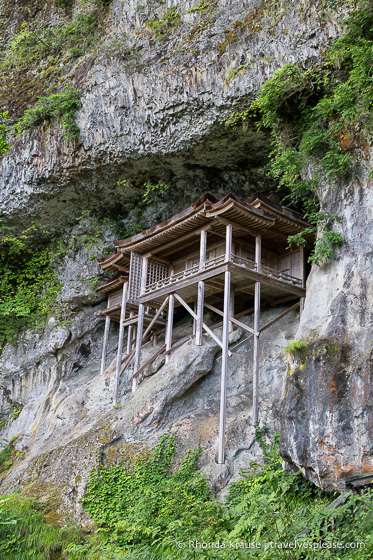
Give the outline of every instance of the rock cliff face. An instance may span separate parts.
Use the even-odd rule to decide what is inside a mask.
[[[336,253],[332,261],[312,271],[308,279],[306,305],[297,335],[305,340],[305,347],[293,355],[288,370],[286,393],[283,410],[281,452],[291,465],[303,468],[310,479],[320,486],[330,489],[354,475],[361,475],[373,471],[372,436],[372,329],[373,325],[372,292],[372,224],[373,220],[372,207],[373,193],[371,181],[368,177],[369,158],[359,175],[343,188],[329,185],[323,193],[323,203],[325,207],[341,216],[340,230],[344,237],[344,244]]]
[[[117,209],[125,220],[135,211],[147,180],[167,182],[172,188],[159,204],[150,206],[143,215],[142,226],[150,226],[182,209],[208,189],[219,197],[230,190],[247,196],[257,190],[268,193],[272,186],[259,170],[268,155],[268,139],[265,133],[252,128],[232,132],[221,124],[236,103],[246,103],[256,95],[263,81],[286,62],[312,63],[339,31],[335,18],[321,19],[319,9],[311,2],[276,4],[272,9],[260,1],[224,0],[206,2],[208,10],[186,0],[166,3],[149,2],[142,8],[133,1],[112,0],[105,24],[104,45],[124,41],[119,53],[109,55],[100,47],[66,67],[66,77],[82,91],[82,106],[77,115],[81,136],[72,144],[62,140],[62,132],[54,122],[13,140],[14,149],[0,160],[0,213],[16,224],[27,224],[31,215],[53,230],[69,231],[75,217],[85,210],[99,211],[104,216]],[[60,488],[64,506],[85,521],[78,498],[82,496],[90,468],[99,461],[114,463],[121,452],[151,445],[165,429],[178,430],[186,447],[203,447],[203,466],[218,491],[260,452],[252,444],[251,407],[251,345],[236,353],[231,360],[228,387],[227,464],[221,467],[215,463],[217,438],[220,366],[218,348],[207,338],[200,349],[187,342],[176,351],[169,365],[157,364],[134,396],[129,393],[129,380],[123,379],[120,407],[112,409],[113,362],[102,377],[98,376],[103,326],[94,316],[105,304],[87,288],[85,281],[97,275],[97,266],[83,250],[66,258],[59,273],[65,289],[60,297],[76,311],[66,324],[53,316],[41,332],[26,331],[15,346],[7,345],[1,353],[2,414],[7,415],[15,402],[24,405],[19,417],[8,424],[2,437],[19,436],[16,447],[24,453],[2,477],[2,493],[31,483],[38,496],[53,486]],[[332,261],[311,271],[305,308],[298,332],[298,315],[288,316],[262,336],[260,418],[266,420],[272,432],[282,423],[281,452],[290,467],[302,468],[307,476],[324,488],[334,488],[340,478],[372,469],[371,352],[372,188],[364,170],[361,177],[342,187],[326,186],[322,195],[324,208],[339,213],[345,242]],[[176,23],[161,39],[154,36],[145,23],[162,17],[171,5],[181,12]],[[282,348],[295,336],[305,338],[304,348],[290,357],[287,377]],[[63,16],[57,9],[36,13],[48,26]],[[189,327],[185,318],[176,326],[179,337],[185,336]],[[112,331],[109,358],[115,358],[116,331]],[[11,24],[8,2],[0,0],[0,8]],[[266,309],[262,321],[270,320],[280,310]]]
[[[30,214],[37,215],[50,227],[67,224],[82,208],[110,211],[118,203],[132,207],[136,201],[136,188],[149,178],[162,179],[172,184],[180,210],[207,190],[223,192],[234,190],[238,194],[269,187],[258,169],[263,163],[268,143],[263,133],[250,128],[244,132],[229,132],[221,123],[235,104],[255,97],[261,85],[274,71],[286,62],[299,62],[306,65],[318,58],[323,48],[339,31],[334,20],[320,20],[320,11],[309,2],[269,7],[261,0],[208,0],[206,9],[197,9],[193,2],[185,0],[163,3],[155,1],[140,4],[130,1],[112,0],[104,25],[107,34],[102,45],[75,63],[67,62],[65,78],[82,91],[82,107],[76,118],[82,134],[73,147],[62,140],[62,133],[56,128],[45,125],[36,132],[14,141],[14,148],[0,163],[0,205],[5,215],[27,220]],[[180,13],[173,27],[158,39],[147,24],[157,20],[164,20],[167,8],[173,7]],[[109,56],[104,47],[125,40],[115,56]],[[132,191],[117,185],[118,179],[131,179]],[[8,2],[2,0],[0,6],[5,11]],[[51,23],[58,16],[51,10]],[[48,18],[40,5],[40,14]]]

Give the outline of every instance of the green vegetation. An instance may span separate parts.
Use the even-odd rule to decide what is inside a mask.
[[[16,495],[12,495],[4,498],[0,498],[0,557],[9,560],[62,560],[63,549],[70,543],[79,543],[83,541],[83,535],[75,525],[59,527],[46,521],[45,516],[49,511],[49,504],[41,504],[33,500],[22,498]]]
[[[166,194],[170,186],[160,180],[155,184],[149,181],[144,184],[145,191],[143,197],[142,202],[147,205],[151,204],[157,201],[161,197]]]
[[[179,25],[180,21],[181,12],[177,10],[174,6],[170,6],[161,18],[155,18],[144,23],[148,28],[152,30],[156,39],[160,40],[168,36],[172,29]]]
[[[290,341],[288,345],[284,347],[284,351],[287,353],[291,353],[297,351],[305,350],[308,346],[309,344],[310,343],[305,340],[299,339],[294,339]]]
[[[115,559],[119,558],[159,560],[207,558],[222,559],[259,558],[267,560],[290,559],[319,559],[321,550],[324,559],[332,558],[336,560],[370,559],[372,554],[373,498],[370,491],[361,495],[350,495],[339,508],[327,508],[336,496],[328,495],[303,478],[300,473],[295,474],[283,471],[281,458],[278,453],[278,435],[268,444],[266,440],[266,429],[257,429],[257,439],[263,451],[263,464],[251,463],[250,473],[231,486],[226,504],[221,504],[211,495],[207,483],[195,467],[200,449],[188,454],[180,465],[175,465],[175,437],[166,433],[153,453],[144,452],[133,459],[126,458],[122,465],[92,471],[83,505],[100,527],[93,539],[83,544],[69,546],[67,559]],[[189,542],[220,543],[220,548],[196,549],[189,547]],[[334,543],[360,543],[357,548],[346,548],[336,552]],[[273,543],[295,543],[298,547],[284,550],[273,547]]]
[[[92,471],[83,505],[88,512],[101,527],[105,527],[109,541],[113,539],[115,543],[124,546],[142,543],[150,546],[156,540],[164,542],[172,540],[188,540],[194,536],[199,535],[211,540],[223,524],[223,516],[218,505],[210,499],[210,489],[204,478],[196,472],[196,464],[200,449],[186,455],[180,466],[174,470],[171,469],[175,455],[175,435],[165,434],[153,454],[144,453],[137,456],[134,461],[107,469],[103,468],[97,471]]]
[[[85,13],[78,13],[70,22],[34,30],[31,24],[26,22],[22,24],[18,33],[14,35],[0,60],[0,71],[8,70],[19,71],[26,69],[33,63],[40,64],[44,61],[48,61],[50,65],[56,64],[59,58],[75,58],[84,54],[99,43],[99,21],[97,12]],[[47,71],[41,66],[40,72]]]
[[[19,416],[23,408],[23,404],[14,402],[11,405],[11,412],[3,417],[0,421],[0,431],[5,429],[6,425],[10,422],[17,419]]]
[[[8,469],[12,466],[13,462],[12,458],[14,457],[16,453],[14,445],[19,436],[14,436],[10,442],[6,444],[0,452],[0,473]],[[7,441],[3,440],[2,444]]]
[[[18,235],[13,227],[6,226],[3,221],[0,221],[0,269],[1,273],[0,284],[0,345],[7,341],[15,341],[17,335],[22,329],[34,324],[51,309],[62,286],[54,273],[54,263],[56,258],[61,255],[61,247],[53,249],[49,247],[32,248],[30,241],[38,228],[34,224]]]
[[[79,128],[75,121],[75,116],[77,111],[81,105],[80,97],[81,97],[79,90],[70,86],[65,86],[60,93],[50,95],[49,97],[43,97],[38,100],[34,108],[27,109],[22,117],[15,126],[16,130],[21,131],[28,130],[39,125],[44,121],[56,118],[61,120],[62,128],[65,132],[64,138],[70,140],[76,138],[79,134]]]
[[[80,107],[80,94],[78,90],[69,85],[61,86],[71,80],[64,77],[72,62],[85,55],[97,47],[101,39],[102,22],[107,10],[99,6],[87,11],[88,6],[84,4],[82,12],[77,13],[70,21],[66,20],[57,24],[40,28],[33,22],[24,21],[16,31],[4,50],[0,51],[0,96],[4,105],[9,109],[9,114],[15,130],[22,132],[38,125],[45,120],[55,117],[60,118],[67,139],[73,139],[80,133],[74,119],[76,110]],[[24,111],[25,107],[30,107],[20,119],[18,118]],[[70,3],[62,1],[65,7]],[[0,138],[4,136],[0,128]],[[0,153],[5,153],[1,149],[0,143]]]
[[[8,116],[8,112],[3,112],[0,116],[0,155],[4,154],[12,147],[8,144],[8,140],[7,140],[9,132],[9,127],[7,126]]]
[[[357,151],[367,151],[367,140],[371,135],[373,124],[373,100],[371,92],[373,54],[373,12],[370,0],[363,0],[354,6],[347,20],[343,22],[346,33],[325,52],[322,63],[305,70],[299,66],[287,64],[275,73],[264,85],[258,97],[247,109],[234,111],[227,122],[235,127],[252,118],[260,118],[259,125],[270,130],[272,139],[272,152],[268,173],[277,180],[281,192],[286,192],[293,203],[301,205],[310,224],[310,229],[305,233],[320,233],[310,260],[318,264],[331,256],[333,247],[342,243],[342,236],[331,229],[338,216],[321,211],[317,196],[318,190],[324,180],[335,181],[345,178],[350,174],[356,161]],[[290,243],[305,244],[304,235],[290,237]]]
[[[90,258],[95,258],[103,243],[103,228],[109,227],[107,223],[103,224],[91,216],[88,212],[84,212],[77,220],[78,229],[73,239],[51,239],[49,233],[43,228],[34,224],[19,233],[13,226],[7,226],[4,221],[0,218],[0,348],[7,342],[15,342],[20,332],[27,328],[44,326],[47,318],[53,312],[58,315],[62,325],[67,318],[70,312],[64,305],[57,302],[57,297],[63,287],[58,276],[58,271],[67,253],[77,251],[82,247],[92,253]],[[35,246],[34,238],[46,239]]]
[[[257,429],[257,440],[263,451],[263,464],[251,463],[249,471],[236,483],[231,485],[227,500],[223,503],[218,503],[196,465],[200,450],[186,453],[182,462],[177,462],[175,437],[169,433],[163,436],[153,452],[146,451],[123,458],[122,464],[92,471],[83,505],[99,527],[92,537],[71,526],[57,527],[47,523],[52,504],[43,504],[14,495],[0,501],[0,556],[11,560],[20,558],[82,560],[194,560],[198,558],[230,560],[249,558],[267,560],[316,560],[320,558],[338,560],[370,560],[372,556],[373,536],[373,496],[369,489],[359,495],[350,494],[336,509],[328,507],[337,496],[327,494],[297,474],[284,471],[278,451],[279,435],[268,442],[265,428]],[[215,547],[193,548],[190,543],[215,543]]]

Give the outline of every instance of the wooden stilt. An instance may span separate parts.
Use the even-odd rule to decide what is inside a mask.
[[[105,321],[105,326],[104,335],[103,346],[101,362],[100,376],[104,373],[106,364],[106,360],[108,341],[109,338],[110,324],[111,321],[110,316],[106,316]]]
[[[219,439],[218,446],[218,463],[222,465],[225,461],[225,437],[226,415],[226,389],[228,366],[228,358],[229,354],[228,346],[230,308],[231,300],[230,294],[231,282],[231,272],[225,271],[223,323],[222,357],[221,384],[220,407]],[[232,248],[232,226],[229,222],[226,227],[226,246],[225,261],[228,262],[231,260]]]
[[[198,284],[197,312],[196,331],[195,344],[198,346],[202,345],[203,319],[204,297],[204,282],[200,281]],[[204,267],[206,259],[207,230],[202,230],[200,236],[200,259],[199,268],[201,272]]]
[[[253,409],[252,413],[253,417],[253,425],[256,426],[258,422],[259,414],[258,406],[259,386],[259,334],[254,336],[253,365]],[[254,331],[259,332],[260,324],[260,282],[256,282],[255,285],[254,308]],[[255,253],[255,258],[257,271],[261,272],[261,236],[256,236]]]
[[[130,325],[128,328],[127,347],[126,355],[127,353],[127,355],[131,352],[132,348],[133,334],[134,329],[133,325]],[[130,318],[132,318],[134,314],[134,312],[132,311],[130,311]]]
[[[143,335],[144,318],[145,308],[144,304],[139,304],[136,344],[134,360],[133,379],[132,392],[136,391],[138,384],[138,378],[135,376],[140,366],[142,341]],[[147,257],[142,257],[142,271],[141,284],[140,295],[144,293],[147,281],[148,259]]]
[[[196,319],[193,318],[193,337],[196,333]],[[193,306],[193,310],[195,314],[196,316],[197,314],[197,300],[196,299]]]
[[[225,437],[226,415],[226,390],[228,366],[228,351],[229,319],[230,295],[231,272],[227,271],[225,273],[224,304],[223,333],[222,364],[221,377],[220,415],[219,439],[218,448],[218,463],[222,465],[225,461]]]
[[[114,405],[117,405],[118,399],[119,384],[119,380],[123,347],[124,331],[123,322],[125,318],[127,298],[128,288],[128,282],[125,282],[123,286],[122,300],[121,305],[121,311],[119,327],[119,336],[117,353],[116,370],[115,382],[114,391]]]
[[[231,286],[230,291],[230,296],[229,315],[230,317],[234,317],[235,297],[235,291],[233,286]],[[229,321],[229,330],[230,334],[234,329],[234,325],[232,321]]]
[[[305,249],[303,245],[300,245],[299,250],[300,248],[300,271],[299,276],[302,280],[302,287],[305,288],[306,280],[306,272],[305,253]],[[300,316],[302,316],[302,313],[304,309],[304,306],[305,298],[301,298],[300,301]]]
[[[173,294],[169,295],[168,317],[166,333],[166,351],[169,351],[172,347],[172,338],[173,326],[174,304],[175,298]],[[170,359],[170,355],[166,355],[165,363],[167,364],[168,363]]]

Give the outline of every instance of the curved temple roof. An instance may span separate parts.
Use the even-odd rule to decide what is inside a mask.
[[[104,271],[129,271],[129,258],[132,251],[143,254],[154,251],[159,253],[165,247],[175,243],[182,235],[184,239],[192,237],[203,228],[207,228],[218,235],[224,235],[225,224],[228,220],[235,228],[253,236],[261,234],[264,239],[285,241],[287,236],[297,234],[310,225],[302,220],[301,216],[273,202],[259,193],[244,201],[241,200],[232,193],[228,193],[220,202],[211,193],[207,193],[188,208],[163,222],[132,237],[114,242],[116,251],[104,259],[99,259],[99,264]]]

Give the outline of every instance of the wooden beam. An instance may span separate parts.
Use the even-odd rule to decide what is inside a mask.
[[[289,313],[294,310],[298,307],[300,306],[300,302],[296,302],[296,303],[282,313],[274,319],[262,327],[259,331],[261,333],[267,329]]]
[[[159,315],[162,313],[168,302],[169,298],[168,296],[164,301],[160,307],[157,311],[153,318],[146,329],[144,334],[143,337],[144,338],[149,334],[152,328],[158,319]]]
[[[106,316],[105,321],[105,325],[104,336],[102,353],[101,362],[100,375],[104,375],[103,374],[105,370],[106,362],[107,350],[109,335],[110,327],[110,323],[111,321],[110,316]]]
[[[245,330],[246,330],[252,334],[259,335],[259,332],[254,331],[254,330],[243,323],[239,321],[232,316],[229,315],[229,321],[237,325]],[[205,303],[205,307],[206,307],[217,314],[223,317],[224,317],[224,313],[210,304]]]
[[[168,299],[169,299],[168,314],[167,326],[166,335],[166,349],[167,351],[171,350],[172,346],[173,321],[174,311],[174,303],[175,299],[173,294],[171,294]],[[166,357],[166,365],[169,361],[170,357],[168,354]]]
[[[260,282],[256,282],[255,285],[254,308],[254,330],[257,334],[254,335],[253,365],[253,408],[252,412],[253,418],[253,425],[255,426],[258,424],[259,414],[258,404],[259,400],[259,341],[260,315]],[[261,273],[261,237],[260,235],[255,238],[255,259],[257,271]]]
[[[122,266],[115,264],[112,265],[115,266],[118,270],[122,272],[127,272],[128,274],[128,267],[126,268]]]
[[[166,347],[166,345],[164,345],[153,355],[152,355],[150,359],[148,359],[146,363],[142,365],[134,375],[137,379],[139,375],[139,374],[143,372],[149,365],[151,365],[154,360],[165,351]]]
[[[227,262],[231,261],[232,253],[232,224],[228,222],[226,226],[226,247],[225,258],[225,262]]]
[[[140,366],[141,351],[143,336],[144,316],[145,308],[144,304],[140,303],[139,306],[138,316],[137,331],[136,344],[134,360],[134,375],[133,379],[132,392],[136,391],[138,383],[136,373]],[[148,258],[146,257],[142,257],[142,271],[141,282],[140,295],[143,293],[147,282]]]
[[[175,297],[181,304],[192,316],[192,317],[197,318],[195,314],[188,304],[176,293],[175,292]],[[205,323],[203,323],[203,327],[204,329],[222,349],[223,345],[222,343],[219,339],[211,330]],[[228,354],[231,355],[231,353],[229,350]]]
[[[220,290],[224,290],[224,282],[220,282],[215,280],[210,280],[205,282],[206,285],[216,288],[219,288]]]
[[[287,292],[303,297],[305,296],[305,289],[299,286],[298,287],[275,279],[267,276],[265,274],[259,273],[253,270],[247,269],[239,266],[233,263],[229,263],[228,268],[231,272],[251,279],[266,285],[272,286],[277,288],[285,292]]]
[[[296,309],[300,304],[298,302],[292,306],[278,316],[274,319],[262,327],[260,328],[259,332],[260,334],[292,311]],[[237,344],[231,349],[233,352],[237,350],[241,347],[247,342],[252,339],[254,335],[253,334],[241,341]]]
[[[228,368],[228,358],[229,352],[228,348],[229,326],[230,289],[231,279],[231,273],[226,270],[225,275],[224,304],[223,323],[223,335],[222,358],[221,383],[220,408],[219,433],[218,452],[218,464],[225,464],[225,440],[226,418],[226,391]],[[231,226],[227,226],[227,231],[229,227],[231,233]],[[228,230],[227,232],[227,240],[228,238]]]
[[[231,286],[230,291],[229,311],[229,317],[231,318],[233,317],[234,319],[235,296],[235,290],[234,286]],[[234,328],[234,322],[230,319],[229,324],[229,333],[233,332]]]
[[[117,354],[116,368],[116,372],[114,386],[114,405],[117,405],[118,400],[119,382],[120,372],[121,366],[121,362],[123,350],[124,329],[123,322],[125,318],[127,298],[128,292],[128,281],[123,284],[122,301],[121,312],[119,326],[119,334]]]
[[[238,318],[246,315],[253,312],[254,311],[254,307],[251,307],[235,315],[234,314],[234,318]],[[217,323],[210,327],[213,330],[222,326],[223,324],[223,322],[221,321]]]
[[[193,318],[193,337],[196,333],[196,320],[197,319]],[[197,315],[197,300],[195,300],[193,306],[194,314]]]
[[[134,329],[133,325],[129,325],[128,327],[127,344],[127,355],[129,354],[132,349],[133,330]],[[130,313],[130,318],[132,319],[134,315],[134,311],[131,310]]]
[[[189,233],[182,236],[178,237],[174,240],[168,242],[156,248],[152,249],[152,251],[151,252],[146,254],[145,256],[149,256],[150,254],[154,255],[159,252],[162,252],[167,249],[175,245],[179,244],[185,240],[198,235],[203,231],[207,231],[212,228],[211,227],[211,223],[207,225],[199,228]]]
[[[221,217],[215,216],[215,219],[221,223],[227,226],[228,225],[238,228],[253,237],[257,237],[257,232],[237,223],[236,222],[229,219],[230,220]]]
[[[299,276],[302,280],[302,287],[305,288],[306,282],[306,273],[305,252],[305,247],[302,245],[300,245],[299,250],[300,268],[299,272]],[[302,313],[304,309],[304,306],[305,298],[301,298],[300,301],[300,316],[302,316]]]
[[[195,343],[198,347],[202,345],[203,323],[204,293],[205,289],[204,282],[200,281],[198,284],[197,311],[196,328],[196,334]],[[204,269],[204,267],[206,260],[207,233],[206,230],[202,230],[200,234],[200,252],[199,269],[201,273]]]
[[[144,255],[144,256],[153,260],[158,261],[165,264],[170,265],[171,265],[171,261],[162,257],[160,257],[156,255],[152,252],[150,252]]]

